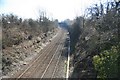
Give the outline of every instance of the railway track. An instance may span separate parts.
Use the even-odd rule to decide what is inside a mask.
[[[40,77],[43,78],[54,78],[55,76],[54,75],[58,67],[59,62],[61,57],[62,51],[61,51],[64,45],[63,46],[63,42],[62,42],[64,37],[63,37],[59,44],[59,45],[54,55],[54,58],[53,56],[49,64],[45,70],[42,76]]]
[[[17,78],[19,79],[20,78],[53,78],[58,66],[58,64],[60,60],[61,54],[60,50],[61,50],[63,46],[64,45],[60,43],[62,43],[63,35],[62,33],[64,32],[62,31],[60,32],[59,32],[58,36],[53,40],[52,41],[50,44],[41,51],[41,55],[40,53],[37,58],[23,71],[20,71],[22,72],[18,75],[14,77]]]
[[[62,49],[63,48],[58,57],[57,61],[55,65],[54,70],[52,74],[52,77],[50,78],[66,78],[66,65],[65,61],[67,61],[67,58],[65,54],[67,53],[64,53],[64,45],[62,45]],[[64,41],[65,41],[65,40],[64,39]]]

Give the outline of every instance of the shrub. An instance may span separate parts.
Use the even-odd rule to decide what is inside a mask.
[[[93,57],[93,63],[95,68],[98,72],[98,78],[114,78],[118,77],[118,45],[117,47],[115,46],[111,46],[113,47],[109,50],[106,50],[102,52],[101,52],[99,56],[97,55]]]

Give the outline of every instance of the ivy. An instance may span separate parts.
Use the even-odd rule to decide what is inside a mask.
[[[109,50],[106,50],[100,53],[100,55],[97,55],[93,57],[93,62],[94,66],[98,73],[97,72],[98,76],[96,77],[101,78],[115,78],[119,76],[117,76],[118,72],[118,47],[116,46],[111,46],[113,47]]]

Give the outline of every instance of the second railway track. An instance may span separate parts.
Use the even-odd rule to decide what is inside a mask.
[[[58,50],[56,50],[54,55],[49,63],[49,64],[46,68],[44,72],[41,77],[42,78],[53,78],[56,71],[56,69],[58,66],[59,61],[62,53],[62,51],[61,51],[63,47],[63,41],[62,43],[63,39],[63,37],[59,43],[59,45],[57,49]]]

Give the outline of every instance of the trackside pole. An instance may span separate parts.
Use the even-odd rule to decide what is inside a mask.
[[[70,41],[69,39],[68,51],[68,56],[67,67],[66,80],[68,80],[69,76],[69,68],[70,56]]]

